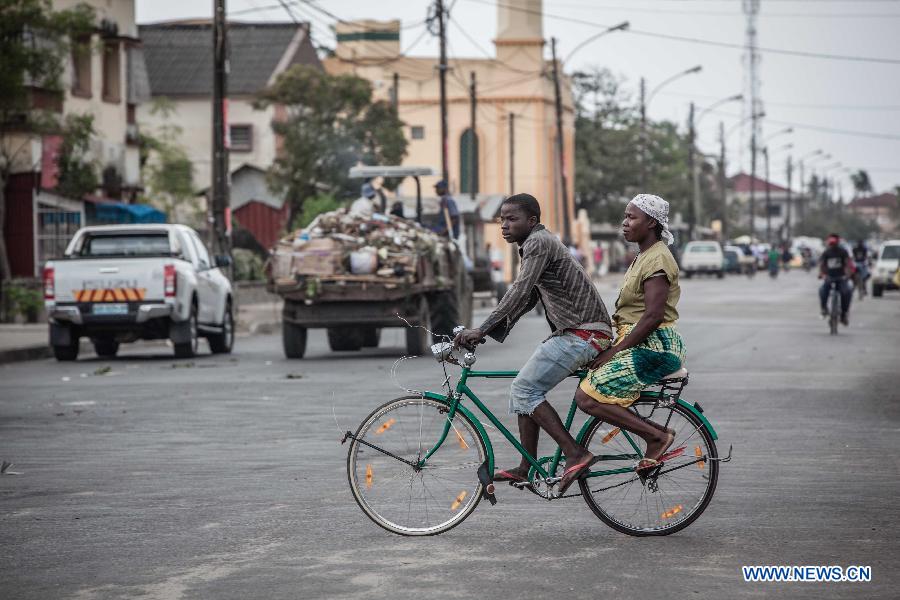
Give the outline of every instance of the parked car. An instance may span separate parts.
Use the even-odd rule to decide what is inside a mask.
[[[206,337],[213,353],[230,353],[234,342],[233,294],[230,281],[219,269],[231,265],[229,256],[211,257],[197,233],[191,228],[181,225],[114,225],[85,227],[79,230],[70,242],[62,259],[49,261],[43,270],[44,294],[50,329],[50,342],[57,360],[76,360],[81,336],[90,338],[98,355],[102,357],[115,356],[121,344],[143,339],[171,339],[176,357],[191,357],[197,353],[199,337]]]
[[[685,274],[685,278],[690,278],[696,273],[705,273],[714,274],[720,278],[724,277],[724,268],[725,260],[722,249],[718,242],[710,241],[692,241],[687,243],[681,257],[681,269]]]
[[[724,271],[727,273],[737,273],[739,274],[743,272],[744,256],[742,249],[736,246],[725,246],[723,250],[724,262]],[[752,264],[752,259],[750,261]]]
[[[885,290],[896,290],[898,287],[895,281],[895,274],[900,264],[900,240],[890,240],[883,243],[879,249],[875,263],[872,269],[872,295],[880,298]]]

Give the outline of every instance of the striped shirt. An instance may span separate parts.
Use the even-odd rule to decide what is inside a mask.
[[[480,327],[482,332],[500,342],[504,340],[520,317],[532,309],[539,299],[543,302],[547,318],[554,335],[561,335],[565,329],[585,329],[600,332],[612,337],[611,320],[599,293],[582,266],[575,259],[564,245],[542,225],[538,224],[519,248],[521,263],[519,274],[497,307]]]

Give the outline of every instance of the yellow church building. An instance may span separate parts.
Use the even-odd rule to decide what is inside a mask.
[[[447,97],[448,123],[448,169],[450,190],[457,197],[474,191],[480,194],[530,193],[540,201],[543,222],[551,231],[563,235],[566,217],[575,242],[584,243],[585,224],[574,222],[574,114],[570,82],[560,71],[563,113],[563,132],[568,203],[563,207],[556,150],[556,120],[552,62],[544,58],[546,41],[542,33],[541,0],[522,0],[513,7],[502,3],[497,6],[497,29],[494,58],[456,58],[448,50]],[[337,44],[334,56],[322,61],[327,71],[334,74],[352,73],[372,82],[376,99],[395,101],[409,142],[405,165],[434,167],[438,174],[441,169],[441,133],[440,90],[437,57],[412,57],[401,54],[401,21],[361,20],[336,24]],[[476,85],[475,148],[474,170],[470,166],[471,106],[470,84],[474,73]],[[506,247],[495,226],[486,233],[494,247]],[[423,182],[423,190],[429,190],[438,177]]]

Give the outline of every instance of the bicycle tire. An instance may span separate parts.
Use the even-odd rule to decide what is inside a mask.
[[[379,526],[393,533],[408,536],[436,535],[447,531],[460,524],[476,509],[482,497],[482,485],[477,476],[478,466],[486,460],[487,449],[474,424],[464,413],[457,412],[447,439],[441,447],[428,461],[432,467],[418,471],[398,460],[388,457],[360,443],[377,441],[379,446],[386,445],[378,432],[393,418],[394,422],[387,426],[403,434],[406,450],[400,450],[400,435],[396,436],[397,441],[385,450],[416,462],[416,455],[412,454],[404,416],[398,412],[404,407],[421,407],[418,426],[419,438],[416,453],[421,454],[420,448],[427,450],[436,442],[442,430],[432,425],[443,425],[449,407],[445,403],[419,396],[404,396],[387,402],[374,410],[360,424],[348,450],[347,463],[348,482],[355,500],[365,514]],[[372,492],[376,484],[371,464],[377,460],[381,461],[375,471],[383,471],[381,464],[400,470],[396,476],[385,478],[385,482],[409,483],[409,496],[402,501],[408,501],[406,520],[412,519],[413,487],[418,492],[417,478],[423,492],[425,518],[429,520],[428,497],[439,503],[439,499],[426,487],[425,479],[430,476],[442,488],[438,493],[450,508],[450,518],[428,526],[415,527],[398,521],[396,517],[385,514],[386,509],[374,501]],[[466,462],[450,467],[440,467],[440,460],[453,460],[453,448]],[[460,475],[454,479],[446,477],[456,470]],[[430,427],[424,427],[426,407]],[[360,459],[369,461],[363,469]],[[466,452],[470,444],[475,453]],[[435,471],[441,471],[444,477],[436,475]],[[438,505],[432,511],[442,512]],[[467,469],[470,476],[462,475]],[[376,485],[383,486],[379,478]]]
[[[620,533],[641,537],[670,535],[682,530],[691,524],[705,511],[712,499],[717,485],[719,465],[718,460],[705,460],[700,470],[706,470],[708,475],[703,493],[694,505],[687,510],[683,510],[683,504],[671,517],[666,517],[667,512],[660,514],[660,519],[674,518],[680,512],[684,513],[678,520],[674,520],[661,527],[637,527],[628,524],[610,514],[596,498],[596,490],[591,489],[591,482],[609,479],[605,477],[589,478],[579,480],[582,497],[595,515],[604,523]],[[699,434],[707,450],[701,455],[711,459],[718,459],[718,454],[715,442],[701,420],[689,410],[683,406],[676,404],[671,407],[646,411],[657,420],[670,411],[677,414]],[[590,444],[597,432],[610,431],[608,424],[596,418],[582,440],[582,445],[591,449]],[[655,406],[655,399],[640,399],[632,405],[638,413],[642,414],[641,408],[650,409]],[[665,469],[678,465],[673,461],[667,461],[657,482],[660,487],[668,485]],[[671,448],[686,443],[693,438],[693,434],[683,439],[683,432],[676,429],[676,439]],[[632,475],[622,474],[626,481],[631,477],[631,482],[640,481],[636,473]],[[642,490],[639,501],[644,498],[645,483],[641,481]],[[691,442],[689,446],[701,447],[699,443]],[[671,423],[672,417],[670,413],[665,422]],[[638,437],[634,436],[635,441],[642,442]],[[688,452],[687,459],[694,459]],[[647,516],[650,521],[650,514],[648,506]],[[691,469],[691,466],[685,466],[684,469]],[[596,450],[590,450],[596,455]],[[627,488],[624,495],[628,494]]]
[[[832,289],[830,296],[830,314],[829,323],[831,335],[838,335],[838,329],[839,314],[841,310],[841,299],[839,293],[836,289]]]

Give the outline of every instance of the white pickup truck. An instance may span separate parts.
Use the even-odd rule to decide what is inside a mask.
[[[230,353],[234,340],[233,296],[230,281],[219,269],[231,264],[228,256],[212,258],[194,229],[181,225],[119,225],[114,226],[91,226],[80,229],[70,241],[63,259],[48,261],[43,271],[44,298],[49,320],[49,339],[56,358],[61,361],[77,359],[80,337],[90,338],[98,355],[102,357],[116,356],[120,343],[144,339],[171,339],[176,357],[190,357],[196,355],[200,337],[206,337],[212,353]]]

